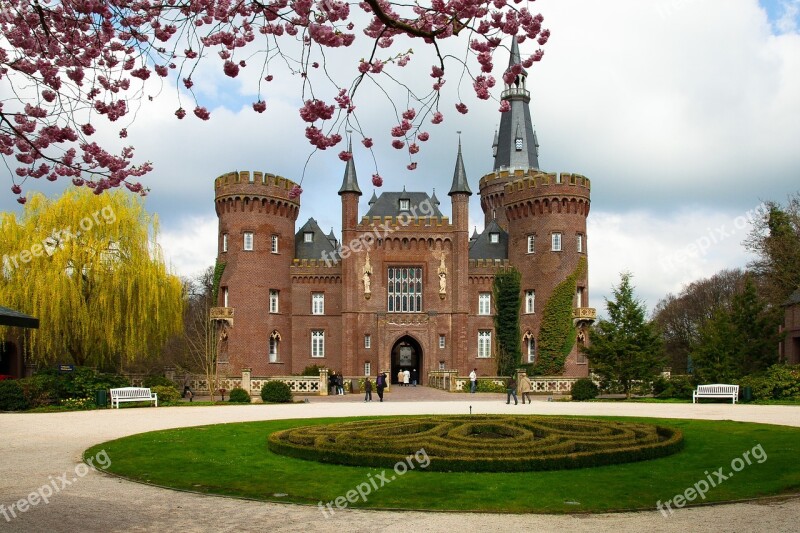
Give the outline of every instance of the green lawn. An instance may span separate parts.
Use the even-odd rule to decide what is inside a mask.
[[[710,476],[718,486],[708,488],[704,503],[800,492],[800,428],[725,421],[630,418],[609,418],[678,427],[684,432],[685,449],[677,454],[657,460],[588,469],[522,473],[443,473],[414,470],[398,477],[391,468],[385,471],[385,486],[375,482],[365,500],[346,504],[351,507],[555,513],[596,512],[629,509],[655,509],[657,500],[667,501]],[[369,479],[379,479],[381,469],[330,465],[275,455],[268,450],[266,442],[270,432],[297,426],[364,419],[365,418],[292,420],[227,424],[144,433],[100,444],[84,452],[87,458],[104,449],[111,460],[110,472],[139,481],[186,490],[266,500],[312,504],[330,502],[361,485],[363,493]],[[713,472],[720,468],[726,477],[732,470],[731,461],[741,470],[720,483]],[[741,459],[747,451],[750,466]]]

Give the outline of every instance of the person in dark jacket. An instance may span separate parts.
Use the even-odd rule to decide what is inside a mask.
[[[383,402],[383,394],[387,383],[386,382],[387,375],[384,373],[380,373],[376,379],[376,390],[381,402]]]
[[[365,386],[365,402],[371,402],[372,400],[372,383],[369,376],[368,375],[365,379],[364,388]]]
[[[517,384],[516,380],[513,375],[506,381],[507,397],[507,404],[509,404],[512,396],[513,396],[516,406],[518,403],[516,388],[517,390]]]

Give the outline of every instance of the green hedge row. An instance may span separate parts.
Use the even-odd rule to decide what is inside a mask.
[[[447,471],[504,472],[592,467],[664,457],[680,450],[684,444],[681,431],[654,425],[553,417],[485,416],[462,417],[438,416],[353,422],[296,428],[271,434],[268,440],[269,449],[275,453],[302,459],[353,466],[390,467],[423,449],[430,459],[429,471]]]

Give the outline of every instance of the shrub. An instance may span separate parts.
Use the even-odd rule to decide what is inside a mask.
[[[251,403],[251,398],[248,392],[243,389],[239,387],[236,387],[231,390],[229,394],[229,402],[236,403]]]
[[[182,395],[174,385],[167,386],[161,385],[150,386],[151,392],[156,393],[159,403],[164,403],[177,402]]]
[[[20,385],[17,380],[5,380],[0,382],[0,411],[20,411],[29,409],[29,404]]]
[[[55,368],[46,368],[39,371],[30,379],[39,380],[31,387],[31,394],[43,397],[42,388],[46,391],[49,398],[49,403],[54,403],[70,398],[93,398],[96,391],[121,387],[130,386],[129,380],[123,376],[114,374],[99,373],[88,367],[76,367],[70,372],[61,372]]]
[[[653,384],[653,395],[659,398],[667,398],[692,399],[692,393],[695,388],[691,376],[683,375],[673,375],[669,380],[662,376],[656,379]]]
[[[158,386],[172,387],[176,387],[176,383],[172,380],[160,375],[153,375],[145,378],[142,382],[143,387],[151,388]]]
[[[777,400],[794,399],[800,398],[800,365],[790,365],[778,364],[772,366],[762,373],[746,376],[739,381],[740,387],[751,387],[754,400],[768,400],[773,399]]]
[[[266,403],[292,403],[292,396],[290,388],[286,383],[279,381],[269,381],[263,385],[261,391],[261,398]]]
[[[596,384],[589,378],[581,378],[572,385],[571,395],[573,401],[585,401],[593,399],[597,397],[599,393],[599,390]]]
[[[36,375],[18,380],[19,385],[22,389],[30,408],[35,408],[58,404],[62,398],[66,399],[64,383],[57,375],[50,373],[38,373]]]
[[[326,367],[314,364],[306,367],[304,369],[300,375],[303,376],[319,376],[320,370]]]
[[[478,379],[477,383],[476,392],[489,393],[506,393],[506,389],[505,385],[496,383],[491,380],[484,380]],[[462,392],[470,393],[471,384],[468,379],[462,386]]]

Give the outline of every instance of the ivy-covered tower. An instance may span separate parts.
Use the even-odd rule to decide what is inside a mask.
[[[520,320],[524,362],[534,362],[537,373],[588,376],[588,366],[573,341],[580,342],[586,337],[581,328],[594,319],[594,310],[588,307],[588,264],[586,221],[590,205],[590,181],[582,175],[544,172],[539,165],[539,144],[530,113],[530,92],[527,87],[527,73],[523,68],[511,84],[506,84],[501,99],[509,103],[510,110],[502,113],[500,125],[493,142],[494,169],[480,180],[481,203],[487,228],[494,227],[506,234],[509,263],[521,272],[522,307]],[[513,40],[509,68],[521,62],[518,44]]]

